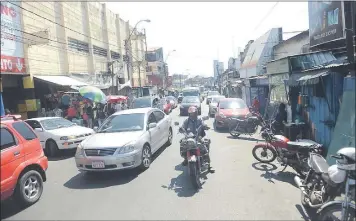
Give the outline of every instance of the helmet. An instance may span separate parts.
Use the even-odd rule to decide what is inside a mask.
[[[342,158],[341,159],[337,159],[336,162],[337,165],[339,169],[344,170],[355,170],[355,148],[353,147],[345,147],[341,149],[335,153]]]
[[[189,106],[188,113],[189,117],[192,117],[197,118],[198,114],[198,111],[196,107],[195,106],[191,106],[190,108]]]

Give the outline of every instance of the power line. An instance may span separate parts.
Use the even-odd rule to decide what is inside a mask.
[[[276,2],[270,9],[267,13],[263,18],[254,29],[253,31],[255,31],[264,21],[272,12],[275,8],[279,2]]]

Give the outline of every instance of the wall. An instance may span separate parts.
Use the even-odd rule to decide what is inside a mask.
[[[309,31],[305,31],[287,40],[282,42],[274,47],[273,58],[275,60],[277,60],[281,58],[293,55],[301,54],[303,46],[308,45],[309,43]]]

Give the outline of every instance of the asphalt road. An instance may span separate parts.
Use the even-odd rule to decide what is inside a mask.
[[[214,220],[299,220],[308,219],[300,204],[300,192],[293,184],[293,173],[289,172],[280,173],[281,167],[269,171],[265,169],[274,169],[271,165],[257,164],[251,153],[252,148],[258,139],[244,136],[238,139],[232,139],[227,132],[216,132],[212,129],[206,133],[212,139],[211,152],[212,165],[215,170],[215,174],[208,174],[207,179],[200,191],[195,193],[190,183],[186,168],[181,166],[182,159],[179,154],[179,136],[175,127],[174,140],[171,146],[162,149],[148,170],[142,173],[135,171],[125,171],[89,176],[79,172],[76,168],[72,153],[66,153],[66,157],[50,160],[47,174],[48,180],[45,184],[42,198],[35,205],[23,210],[18,209],[13,201],[2,203],[1,208],[2,219],[15,220],[134,220],[148,219],[153,220],[196,220],[201,219]],[[179,117],[177,108],[171,115],[174,120],[182,123],[185,117]],[[207,106],[203,105],[203,114],[207,115]],[[213,119],[209,119],[208,123],[213,129]]]

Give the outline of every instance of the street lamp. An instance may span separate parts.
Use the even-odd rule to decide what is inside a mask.
[[[148,19],[144,19],[142,20],[138,21],[135,25],[128,37],[128,38],[124,40],[125,51],[126,59],[127,71],[128,75],[128,79],[131,80],[130,73],[130,62],[129,51],[131,47],[131,38],[139,23],[145,22],[149,23],[152,21]]]
[[[166,88],[165,85],[166,78],[168,77],[168,73],[166,73],[166,63],[168,59],[171,54],[171,53],[176,52],[175,48],[174,50],[169,51],[163,63],[165,65],[163,66],[164,72],[163,80],[162,84],[163,82],[163,86],[164,90]]]

